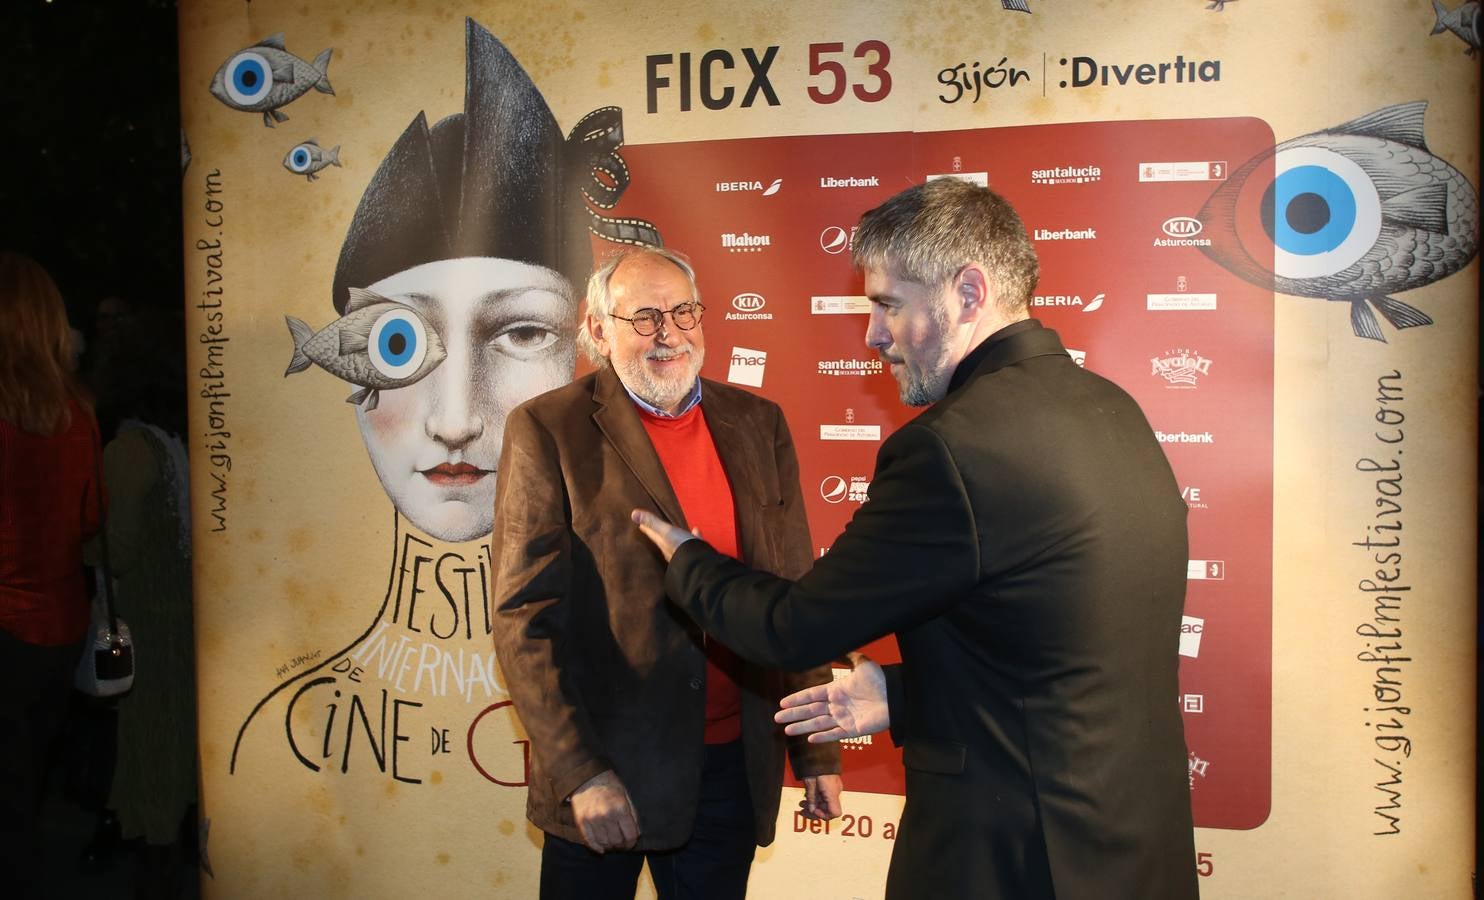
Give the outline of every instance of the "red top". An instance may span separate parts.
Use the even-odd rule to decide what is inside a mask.
[[[69,428],[54,436],[33,436],[0,418],[0,628],[33,645],[60,646],[80,640],[85,634],[90,616],[82,569],[81,544],[99,530],[98,463],[98,433],[93,415],[73,401]]]
[[[732,492],[709,430],[699,403],[677,418],[658,417],[639,407],[639,414],[690,526],[699,529],[702,537],[716,550],[734,558],[739,554]],[[740,692],[737,681],[742,665],[741,660],[721,643],[707,639],[706,645],[707,663],[705,742],[710,744],[726,743],[741,737]]]

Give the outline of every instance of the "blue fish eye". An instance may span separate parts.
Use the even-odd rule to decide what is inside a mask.
[[[1343,178],[1326,168],[1315,165],[1303,165],[1284,171],[1263,194],[1261,212],[1263,225],[1279,249],[1301,256],[1309,256],[1332,251],[1341,246],[1355,226],[1357,211],[1354,193]]]
[[[235,56],[226,64],[224,80],[227,94],[234,103],[244,107],[264,100],[273,87],[274,81],[271,69],[266,58],[256,51],[243,51]]]
[[[294,150],[292,156],[292,164],[295,169],[302,170],[308,168],[310,161],[310,155],[306,149],[301,147]]]
[[[372,326],[367,349],[369,360],[375,369],[387,378],[402,379],[412,376],[422,366],[428,351],[426,327],[421,318],[410,309],[398,308],[381,315]]]

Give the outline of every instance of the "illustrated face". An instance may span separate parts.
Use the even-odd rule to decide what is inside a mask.
[[[670,316],[665,315],[660,328],[652,335],[640,336],[628,322],[609,317],[599,321],[589,316],[588,324],[600,352],[609,359],[620,379],[629,390],[657,408],[674,412],[689,393],[697,378],[704,358],[704,336],[700,321],[687,331],[676,327]],[[695,301],[689,279],[672,263],[662,258],[642,256],[624,261],[612,274],[609,285],[614,304],[614,315],[630,318],[641,308],[668,311],[679,305]]]
[[[409,386],[381,392],[375,410],[356,409],[358,423],[378,478],[397,509],[416,526],[437,539],[454,542],[471,540],[492,532],[495,482],[504,424],[509,412],[523,401],[571,381],[574,369],[573,319],[576,311],[571,287],[560,275],[544,267],[506,259],[472,257],[432,262],[404,270],[368,286],[369,290],[413,308],[440,337],[448,356],[424,378]]]
[[[909,280],[897,278],[885,269],[865,269],[865,291],[872,303],[866,336],[867,345],[878,352],[897,382],[902,402],[910,406],[926,406],[944,397],[957,362],[950,341],[950,304],[955,298],[954,281],[939,291]]]

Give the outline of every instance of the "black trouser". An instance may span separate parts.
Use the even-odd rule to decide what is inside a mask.
[[[7,696],[0,704],[0,876],[15,889],[8,896],[28,897],[34,880],[40,876],[39,813],[51,746],[67,712],[73,673],[81,652],[81,642],[55,647],[31,645],[0,628],[0,683],[6,686]]]
[[[673,850],[595,853],[584,845],[546,834],[542,858],[541,900],[633,900],[638,877],[647,860],[659,900],[743,900],[751,864],[756,848],[754,819],[741,740],[725,744],[706,746],[698,811],[687,844]]]

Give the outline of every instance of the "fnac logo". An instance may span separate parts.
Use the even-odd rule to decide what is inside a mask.
[[[733,308],[739,312],[754,312],[762,310],[766,304],[766,300],[761,295],[754,293],[742,293],[735,296],[732,301]]]
[[[1185,216],[1179,216],[1166,219],[1162,226],[1163,233],[1171,237],[1193,237],[1200,234],[1203,229],[1202,223],[1196,218]]]

